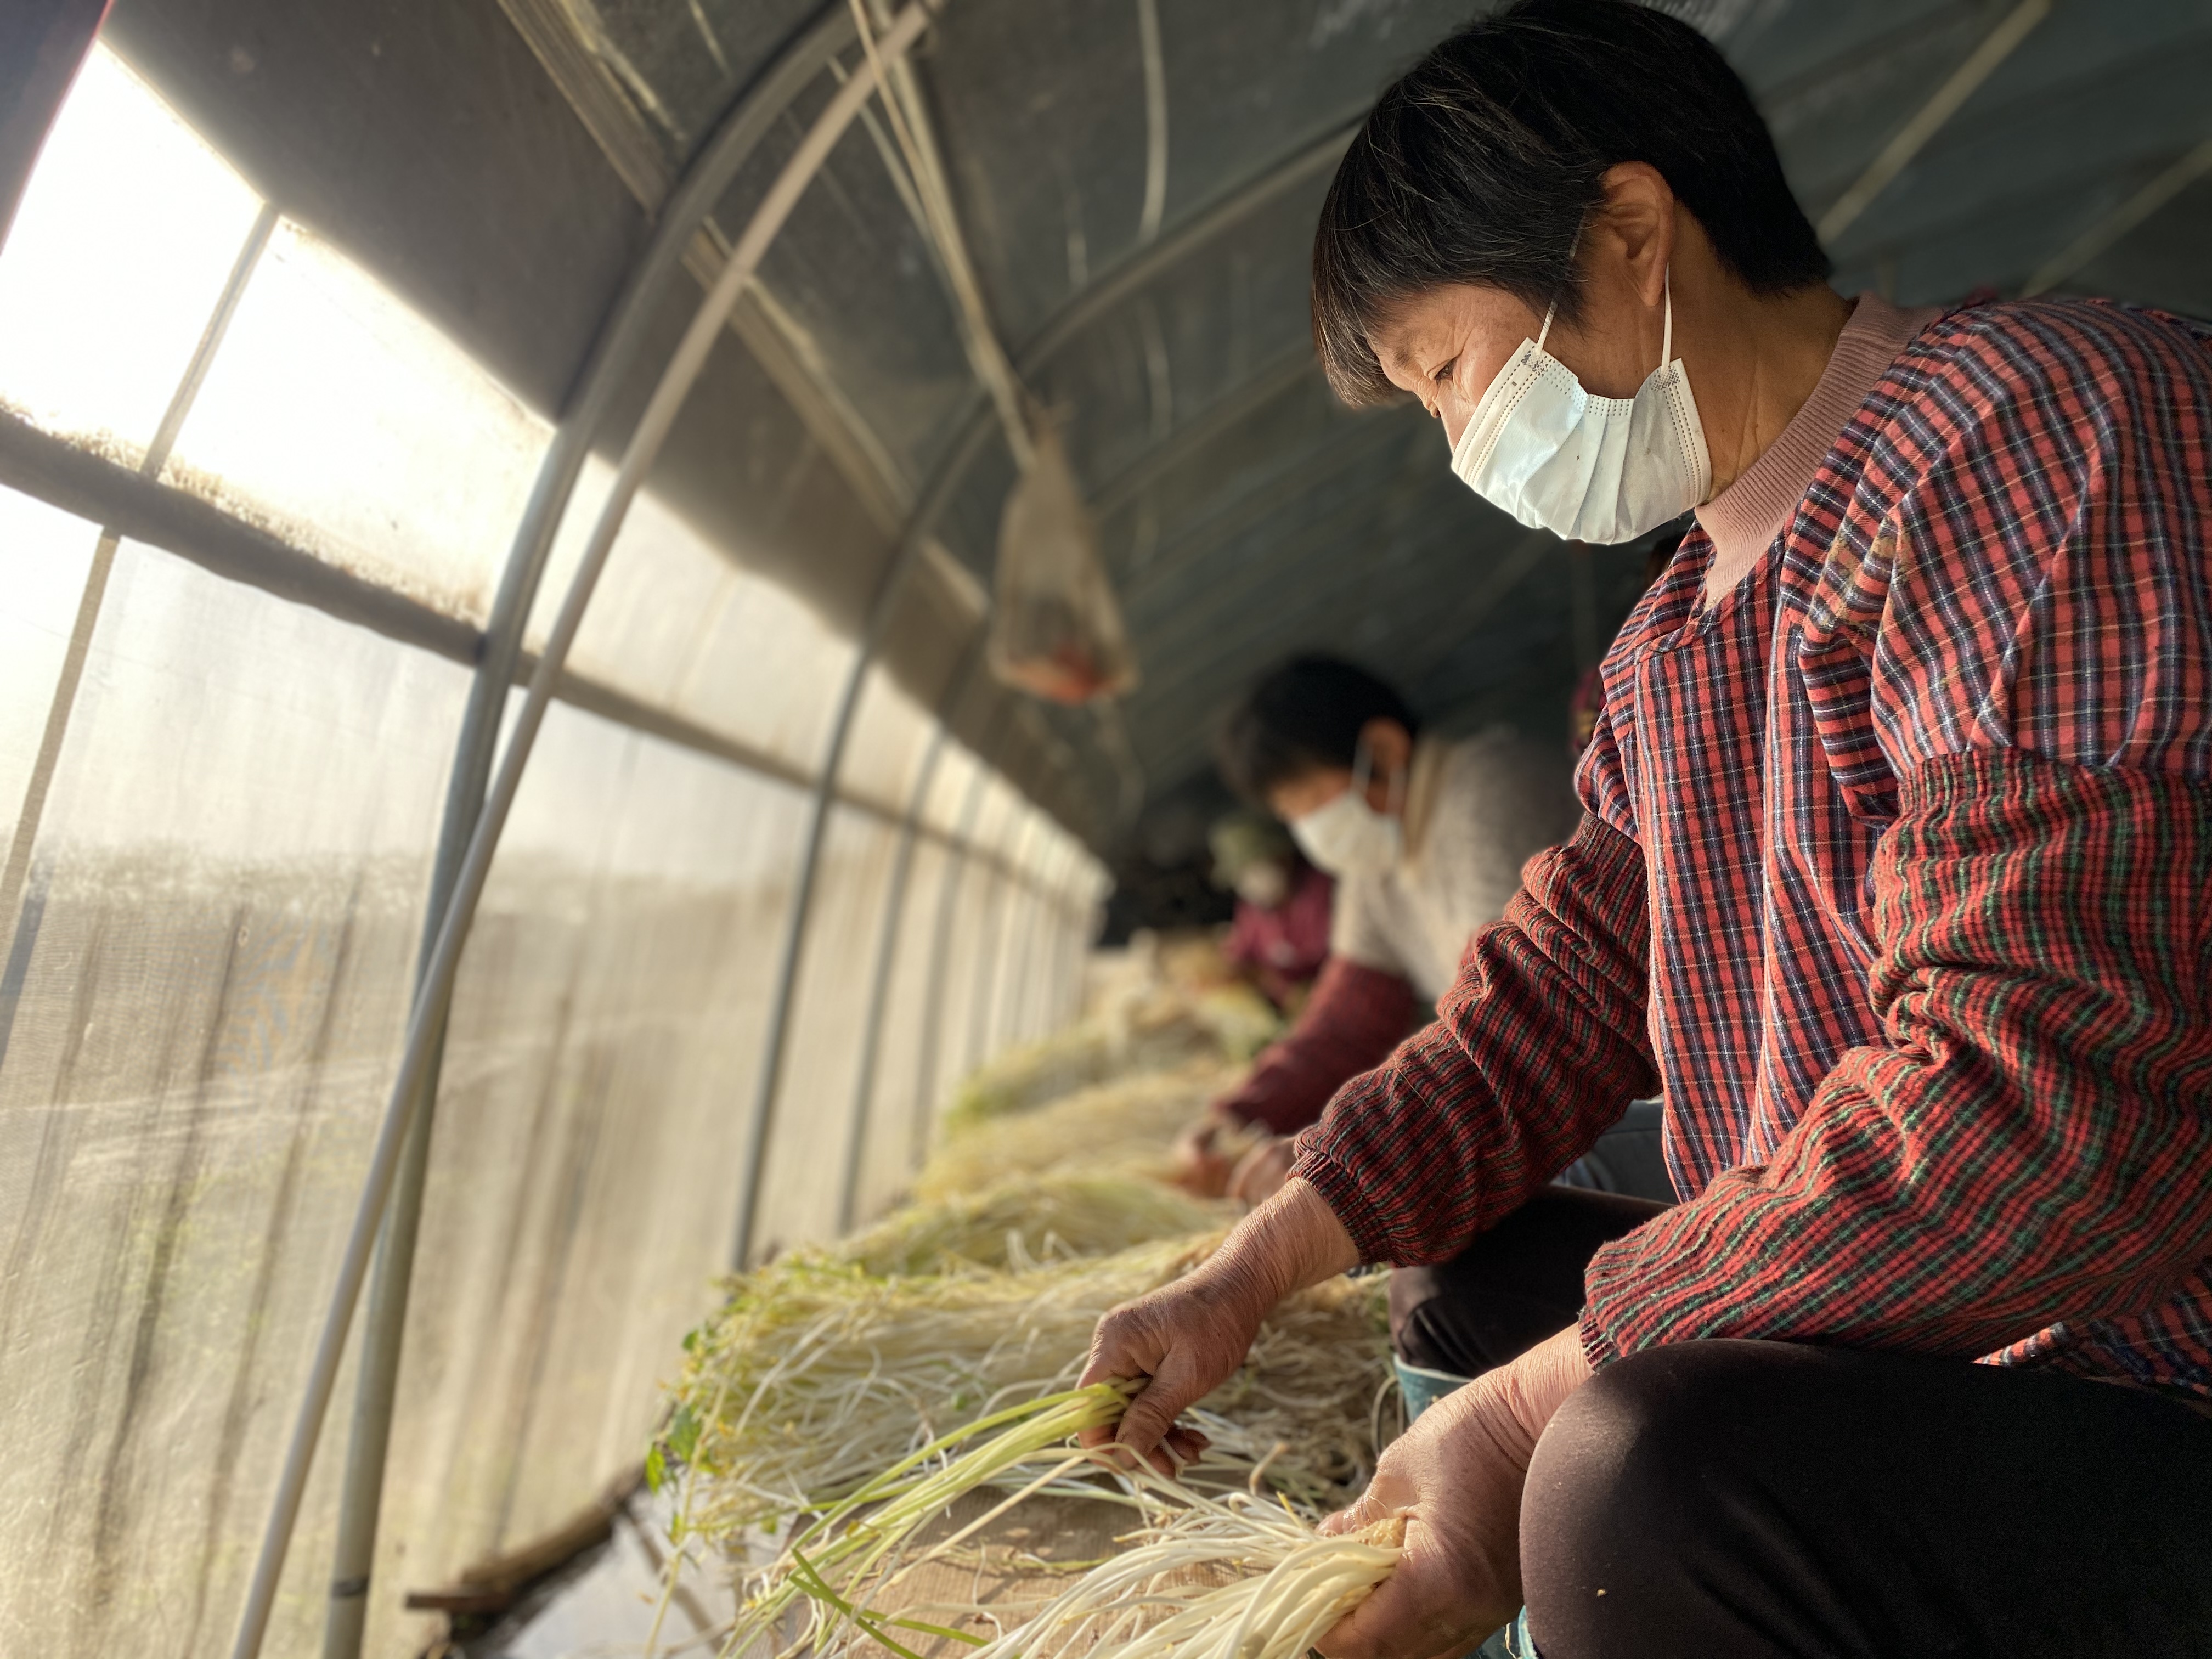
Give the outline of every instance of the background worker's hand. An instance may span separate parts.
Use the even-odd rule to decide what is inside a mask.
[[[1177,1415],[1224,1382],[1243,1361],[1264,1316],[1289,1292],[1334,1276],[1358,1263],[1358,1249],[1319,1194],[1304,1182],[1292,1182],[1233,1229],[1218,1250],[1191,1273],[1109,1312],[1096,1331],[1081,1383],[1134,1378],[1145,1381],[1116,1427],[1088,1431],[1080,1437],[1085,1445],[1115,1443],[1171,1474],[1173,1460],[1189,1462],[1205,1447],[1204,1437],[1173,1427]]]
[[[1328,1535],[1354,1530],[1395,1515],[1407,1519],[1405,1552],[1387,1581],[1316,1645],[1326,1659],[1432,1659],[1432,1656],[1467,1653],[1514,1615],[1522,1602],[1517,1532],[1522,1490],[1535,1445],[1553,1413],[1589,1374],[1576,1328],[1571,1327],[1520,1358],[1436,1402],[1382,1454],[1367,1491],[1352,1507],[1325,1520],[1319,1529]]]
[[[1237,1162],[1226,1182],[1227,1196],[1254,1208],[1282,1188],[1295,1160],[1295,1137],[1268,1136],[1249,1149]]]
[[[1224,1195],[1237,1163],[1222,1150],[1219,1143],[1226,1126],[1218,1115],[1209,1112],[1184,1132],[1176,1143],[1176,1165],[1170,1179],[1177,1186],[1200,1197],[1214,1198]]]

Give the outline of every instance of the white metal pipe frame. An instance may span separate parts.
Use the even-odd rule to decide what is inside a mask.
[[[560,673],[626,514],[744,287],[814,175],[876,86],[873,70],[853,74],[815,122],[747,225],[666,367],[624,450],[623,461],[551,630],[459,867],[417,991],[399,1066],[343,1257],[233,1650],[234,1659],[252,1659],[258,1654],[359,1293],[435,1046],[474,909]],[[886,61],[897,58],[911,46],[933,13],[926,0],[917,0],[901,14],[878,46]]]
[[[427,908],[418,988],[424,981],[470,840],[481,816],[501,725],[530,612],[559,526],[617,389],[647,343],[652,315],[682,275],[685,258],[714,206],[775,119],[853,35],[850,15],[833,9],[765,70],[752,92],[737,102],[668,201],[584,368],[576,393],[544,458],[509,553],[459,734]],[[362,1642],[404,1329],[435,1109],[446,1010],[441,1008],[379,1249],[362,1340],[357,1393],[331,1576],[325,1659],[351,1659]]]

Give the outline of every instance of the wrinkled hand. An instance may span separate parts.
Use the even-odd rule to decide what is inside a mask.
[[[1176,1185],[1200,1197],[1213,1198],[1225,1194],[1236,1163],[1222,1152],[1218,1144],[1224,1127],[1222,1119],[1210,1113],[1186,1130],[1177,1140],[1175,1152],[1176,1167],[1170,1178]]]
[[[1433,1405],[1382,1455],[1367,1492],[1352,1506],[1322,1522],[1324,1534],[1352,1531],[1395,1515],[1407,1520],[1405,1553],[1388,1580],[1316,1645],[1328,1659],[1432,1659],[1435,1656],[1466,1654],[1516,1613],[1522,1602],[1517,1528],[1523,1484],[1536,1442],[1553,1411],[1589,1373],[1573,1327]]]
[[[1243,1361],[1264,1317],[1285,1295],[1341,1273],[1358,1261],[1358,1249],[1316,1191],[1303,1182],[1292,1182],[1235,1228],[1212,1257],[1188,1275],[1112,1310],[1099,1322],[1081,1383],[1133,1378],[1144,1381],[1117,1426],[1088,1431],[1080,1437],[1085,1445],[1117,1444],[1169,1474],[1205,1449],[1204,1436],[1173,1426],[1178,1414],[1227,1380]]]
[[[1176,1414],[1226,1381],[1242,1362],[1268,1307],[1237,1285],[1219,1284],[1202,1268],[1108,1312],[1096,1330],[1081,1384],[1117,1378],[1143,1377],[1146,1385],[1132,1400],[1118,1426],[1086,1431],[1080,1438],[1085,1446],[1117,1443],[1169,1476],[1199,1456],[1209,1442],[1195,1430],[1175,1426]]]
[[[1296,1157],[1294,1137],[1272,1135],[1260,1141],[1238,1160],[1226,1180],[1227,1196],[1254,1208],[1279,1190],[1288,1177]]]

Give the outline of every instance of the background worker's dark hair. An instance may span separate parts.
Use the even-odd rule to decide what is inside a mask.
[[[1703,35],[1675,17],[1623,0],[1526,0],[1449,36],[1384,93],[1342,159],[1322,210],[1313,254],[1313,329],[1321,362],[1337,394],[1355,405],[1396,397],[1366,339],[1392,304],[1441,287],[1466,282],[1504,289],[1540,311],[1556,302],[1565,321],[1581,315],[1576,246],[1609,167],[1632,160],[1655,167],[1706,233],[1723,265],[1755,293],[1785,293],[1826,279],[1832,266],[1785,179],[1771,137],[1741,79]]]
[[[1361,728],[1373,718],[1392,719],[1413,734],[1419,730],[1416,716],[1395,689],[1366,671],[1340,659],[1311,654],[1293,659],[1262,678],[1224,720],[1217,744],[1217,757],[1227,782],[1242,795],[1261,803],[1270,789],[1316,769],[1353,766]]]

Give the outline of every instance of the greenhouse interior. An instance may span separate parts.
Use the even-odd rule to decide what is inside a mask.
[[[1279,663],[1321,652],[1385,675],[1437,733],[1507,732],[1564,793],[1577,690],[1646,586],[1652,544],[1563,543],[1464,489],[1419,404],[1346,407],[1316,362],[1309,283],[1322,194],[1380,91],[1482,4],[1462,0],[16,0],[0,23],[0,1649],[62,1658],[724,1651],[741,1626],[726,1561],[777,1547],[775,1490],[852,1491],[1012,1381],[912,1401],[888,1430],[849,1415],[898,1349],[1035,1323],[1034,1388],[1071,1386],[1097,1316],[1170,1272],[1158,1252],[1237,1214],[1158,1180],[1184,1127],[1285,1026],[1220,954],[1231,909],[1207,837],[1237,804],[1214,757],[1223,712]],[[1846,295],[1920,306],[2063,291],[2212,316],[2212,18],[2203,0],[1652,0],[1713,41],[1748,86]],[[1282,1341],[1346,1345],[1342,1374],[1294,1373],[1335,1415],[1282,1466],[1318,1493],[1372,1463],[1390,1365],[1357,1279]],[[844,1340],[842,1417],[748,1428],[727,1406],[760,1368]],[[1080,556],[1080,592],[1023,588],[1018,527]],[[1280,1424],[1220,1431],[1256,1493]],[[890,1651],[978,1636],[860,1621]],[[1033,650],[1061,603],[1082,609],[1073,651]],[[810,1432],[821,1468],[769,1466]]]

